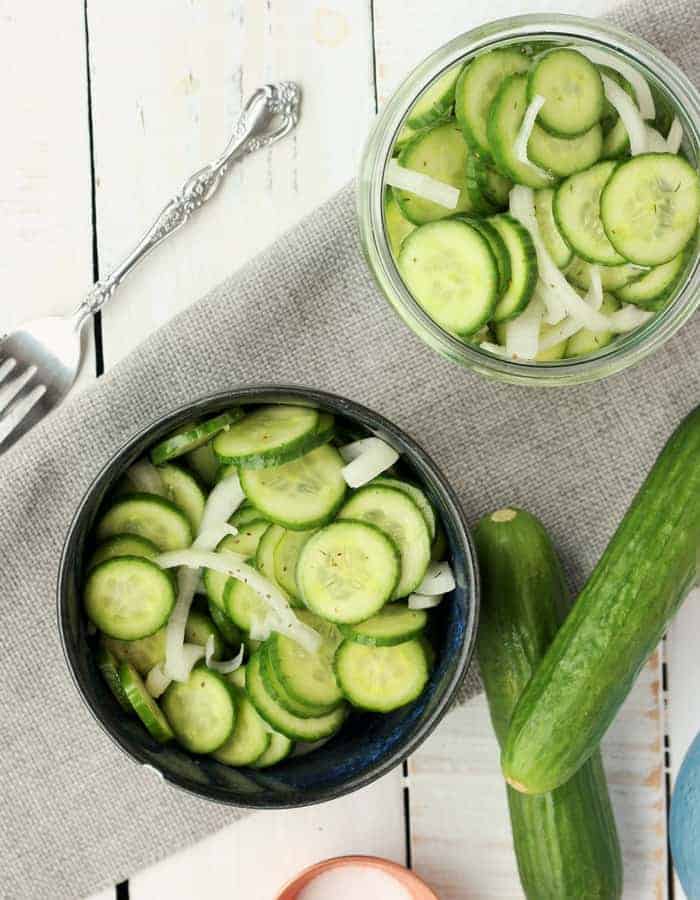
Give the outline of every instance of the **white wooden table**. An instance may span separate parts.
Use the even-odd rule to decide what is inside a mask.
[[[435,46],[481,22],[523,10],[517,0],[199,0],[63,0],[0,0],[0,57],[4,71],[0,248],[0,333],[31,314],[68,309],[94,279],[113,265],[185,176],[222,147],[245,96],[268,79],[293,78],[304,88],[303,118],[294,137],[233,172],[198,222],[167,243],[132,277],[103,316],[83,382],[109,366],[352,177],[373,115],[407,71]],[[367,852],[410,864],[433,885],[442,900],[521,897],[511,846],[497,751],[483,698],[450,715],[407,765],[353,796],[311,809],[257,814],[146,871],[135,873],[115,893],[136,900],[246,897],[271,900],[282,883],[306,864],[334,855]],[[670,897],[666,831],[667,802],[672,779],[700,722],[700,663],[696,649],[700,623],[700,596],[688,600],[665,642],[650,661],[605,742],[605,756],[624,850],[627,899],[660,900]],[[579,0],[530,0],[529,10],[582,11]],[[593,16],[611,7],[615,0],[589,0],[584,12]],[[114,900],[115,888],[100,893],[99,900]]]

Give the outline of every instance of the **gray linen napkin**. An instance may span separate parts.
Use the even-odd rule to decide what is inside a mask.
[[[55,587],[59,555],[72,514],[95,474],[121,443],[155,417],[194,398],[243,383],[282,381],[328,389],[369,405],[396,422],[429,449],[458,492],[470,521],[500,504],[520,504],[542,518],[554,535],[575,588],[590,570],[667,435],[698,400],[700,378],[695,353],[700,337],[700,319],[691,323],[655,357],[634,370],[598,384],[552,392],[491,384],[441,359],[414,337],[377,293],[357,244],[353,189],[349,186],[250,264],[158,332],[86,392],[66,404],[0,460],[0,546],[4,598],[0,615],[0,798],[0,888],[3,897],[59,900],[83,896],[129,875],[245,814],[185,796],[129,762],[94,723],[71,683],[60,649],[55,620]],[[615,20],[658,45],[697,79],[698,63],[695,51],[697,0],[644,0],[620,11]],[[478,690],[478,676],[471,674],[465,695]]]

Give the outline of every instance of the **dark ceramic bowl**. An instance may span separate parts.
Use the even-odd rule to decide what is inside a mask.
[[[301,388],[282,386],[248,387],[202,399],[167,415],[129,440],[96,477],[76,513],[65,544],[60,568],[58,592],[58,622],[67,663],[81,696],[103,729],[135,762],[155,768],[169,782],[196,795],[227,804],[256,808],[279,808],[303,806],[325,801],[361,788],[395,767],[425,740],[447,710],[471,660],[476,632],[478,589],[475,554],[457,498],[431,459],[410,437],[371,410],[337,396]],[[186,421],[212,415],[233,405],[262,402],[288,403],[310,405],[331,412],[362,433],[373,433],[394,446],[408,475],[422,485],[441,518],[458,586],[434,612],[435,629],[431,636],[437,653],[436,665],[425,691],[415,702],[386,716],[353,712],[339,733],[319,750],[287,760],[267,770],[233,769],[205,756],[194,757],[173,743],[163,746],[152,740],[138,720],[125,714],[110,694],[95,664],[81,600],[82,575],[93,525],[102,501],[123,472],[154,443]]]

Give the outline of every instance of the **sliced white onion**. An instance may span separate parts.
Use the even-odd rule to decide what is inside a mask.
[[[133,464],[126,472],[126,476],[129,481],[137,491],[154,494],[165,497],[167,494],[163,481],[156,467],[148,459],[141,459]]]
[[[196,549],[209,550],[214,548],[219,541],[213,537],[221,534],[221,529],[246,498],[240,485],[239,474],[235,473],[217,483],[206,501],[198,536],[193,545]]]
[[[200,531],[195,543],[198,548],[205,549],[215,548],[222,539],[226,536],[236,536],[238,533],[238,529],[226,522],[222,522],[217,526],[213,526],[205,531]]]
[[[536,357],[538,350],[538,341],[541,323],[546,310],[543,300],[538,296],[534,296],[522,314],[513,319],[507,321],[505,329],[506,337],[506,351],[510,357],[526,360],[531,360]]]
[[[568,339],[581,330],[583,326],[580,321],[572,317],[568,317],[550,329],[545,337],[540,340],[539,345],[539,352],[543,352],[551,349],[563,341]]]
[[[551,177],[548,172],[531,162],[528,156],[528,144],[539,112],[546,101],[544,97],[540,95],[536,95],[529,104],[526,111],[520,128],[514,144],[514,149],[517,160],[523,164],[529,166],[532,170],[545,179],[550,180]]]
[[[363,444],[360,454],[355,456],[342,470],[343,477],[348,485],[353,488],[358,488],[368,483],[394,464],[399,458],[398,452],[387,443],[375,437],[371,437],[347,446],[341,449],[342,456],[342,449],[354,448],[351,452],[355,453],[354,447],[358,444]]]
[[[264,641],[268,639],[272,631],[272,624],[270,616],[263,617],[259,616],[252,616],[249,629],[249,636],[251,640],[260,641]]]
[[[630,331],[642,325],[654,316],[654,312],[642,309],[631,304],[629,304],[608,315],[609,326],[609,330],[619,333]]]
[[[584,298],[587,303],[595,310],[600,310],[603,302],[603,292],[601,272],[598,265],[591,264],[589,268],[590,278],[590,286]]]
[[[166,673],[163,663],[159,663],[149,671],[145,681],[145,685],[148,692],[154,698],[160,697],[167,689],[173,680]],[[197,662],[205,657],[205,649],[199,645],[185,642],[182,649],[183,673],[186,681]]]
[[[410,192],[420,197],[450,209],[456,209],[459,200],[460,192],[457,188],[433,178],[427,175],[401,166],[396,159],[391,159],[387,165],[386,170],[385,183]]]
[[[407,603],[409,609],[414,610],[423,610],[433,608],[439,605],[443,599],[443,595],[424,595],[417,592],[409,595]]]
[[[599,48],[576,46],[569,47],[580,53],[596,65],[605,66],[614,70],[629,82],[634,91],[642,118],[648,120],[653,120],[656,114],[654,100],[649,86],[645,78],[636,68],[620,59],[615,55]]]
[[[646,152],[655,153],[669,153],[667,141],[658,130],[646,124],[647,147]]]
[[[278,587],[245,562],[244,558],[238,554],[230,552],[220,553],[193,548],[188,550],[180,550],[167,552],[156,557],[154,561],[163,568],[188,567],[185,571],[195,571],[201,568],[209,568],[240,580],[256,592],[270,609],[270,615],[274,618],[272,629],[288,636],[298,642],[306,651],[315,652],[318,648],[321,638],[316,631],[303,623],[296,617],[287,600]]]
[[[165,674],[173,680],[186,681],[189,677],[191,668],[188,672],[186,658],[183,652],[186,623],[199,580],[199,569],[182,567],[177,574],[178,591],[175,606],[170,616],[166,629],[166,654],[164,666]]]
[[[433,596],[450,592],[455,588],[455,580],[454,575],[449,563],[446,561],[430,563],[422,581],[416,589],[416,593],[423,595]]]
[[[508,357],[507,349],[504,346],[487,341],[482,341],[479,345],[480,348],[492,354],[506,358]]]
[[[667,149],[669,153],[676,154],[678,153],[681,147],[684,135],[683,128],[678,117],[674,117],[673,121],[666,138]]]
[[[601,74],[606,96],[609,101],[616,109],[624,125],[629,137],[631,155],[635,156],[647,152],[648,140],[647,127],[639,110],[633,101],[620,85],[604,74]]]
[[[245,647],[242,643],[236,656],[229,660],[214,660],[215,646],[215,639],[213,634],[210,634],[205,645],[205,658],[206,666],[222,674],[228,674],[239,668],[242,664],[245,651]]]
[[[579,320],[583,326],[595,332],[607,331],[609,326],[605,316],[587,304],[573,288],[551,258],[543,242],[535,214],[533,189],[516,184],[510,192],[510,212],[530,233],[536,250],[540,279],[542,283],[542,298],[548,310],[546,321],[550,324],[557,324],[567,314]]]

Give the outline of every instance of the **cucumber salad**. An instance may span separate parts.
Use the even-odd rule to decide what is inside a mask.
[[[189,423],[159,443],[128,469],[99,511],[84,580],[84,602],[98,666],[117,702],[159,742],[174,740],[191,753],[211,755],[225,765],[267,767],[334,735],[353,708],[385,714],[414,701],[427,685],[434,653],[425,633],[431,611],[455,585],[452,570],[445,559],[446,538],[425,491],[403,476],[399,453],[377,437],[359,437],[353,427],[313,408],[280,404],[235,408],[206,421]]]
[[[490,353],[519,362],[545,362],[591,354],[643,325],[671,303],[697,251],[700,187],[698,172],[682,154],[683,128],[667,101],[633,66],[605,50],[588,46],[514,44],[485,52],[443,74],[414,104],[397,139],[385,173],[384,221],[387,238],[402,279],[418,304],[443,330]]]

